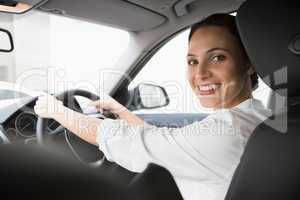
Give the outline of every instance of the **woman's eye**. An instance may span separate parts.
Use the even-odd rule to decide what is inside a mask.
[[[197,65],[199,63],[195,60],[188,60],[187,63],[188,61],[188,65]]]
[[[216,56],[212,56],[211,59],[212,61],[217,62],[223,61],[227,58],[223,55],[218,55]]]

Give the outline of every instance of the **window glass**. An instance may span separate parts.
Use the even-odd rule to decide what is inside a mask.
[[[129,36],[128,32],[106,26],[101,25],[49,14],[37,11],[33,11],[29,13],[22,15],[9,16],[4,14],[0,19],[0,25],[3,25],[13,33],[15,48],[13,53],[4,55],[2,59],[3,63],[0,67],[0,71],[5,73],[0,74],[0,81],[15,83],[32,90],[41,91],[46,91],[50,93],[58,93],[67,89],[78,88],[83,88],[92,91],[99,87],[101,70],[114,68],[116,63],[127,47],[129,42]]]

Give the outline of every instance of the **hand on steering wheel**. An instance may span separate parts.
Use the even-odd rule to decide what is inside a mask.
[[[116,115],[120,113],[121,112],[125,111],[126,109],[124,106],[108,95],[104,93],[103,93],[100,98],[101,99],[92,102],[87,105],[90,106],[96,107],[96,108],[99,112],[104,114],[107,113],[115,114]]]
[[[55,115],[63,114],[64,110],[63,102],[57,99],[54,96],[50,95],[42,95],[44,96],[40,96],[36,102],[36,106],[35,104],[34,109],[35,112],[39,117],[51,119],[55,118]]]
[[[37,124],[37,140],[39,144],[45,145],[45,138],[50,134],[54,135],[60,133],[64,130],[66,141],[73,153],[79,160],[89,164],[93,163],[97,163],[98,161],[103,159],[103,155],[96,146],[90,144],[84,141],[78,137],[62,127],[59,127],[55,130],[51,132],[46,134],[46,127],[45,125],[48,120],[44,118],[52,118],[56,115],[62,114],[64,112],[65,106],[69,108],[78,112],[83,112],[74,96],[82,96],[87,98],[93,101],[99,101],[99,96],[84,90],[70,90],[62,93],[56,97],[50,96],[41,97],[36,103],[35,110],[39,116]],[[83,160],[83,157],[88,158]]]

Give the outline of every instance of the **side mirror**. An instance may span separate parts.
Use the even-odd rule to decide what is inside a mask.
[[[132,95],[133,105],[131,106],[132,110],[145,109],[152,109],[156,108],[163,107],[169,104],[169,98],[165,89],[162,87],[156,85],[144,83],[142,83],[135,87],[132,93]]]
[[[13,51],[14,48],[12,36],[10,32],[4,29],[1,29],[0,27],[0,52],[9,52]]]

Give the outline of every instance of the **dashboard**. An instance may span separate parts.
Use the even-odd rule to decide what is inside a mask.
[[[38,117],[35,113],[33,108],[35,104],[36,98],[30,98],[1,109],[0,126],[0,139],[1,137],[0,143],[36,144],[36,128]],[[55,120],[47,120],[48,122],[46,126],[46,131],[52,131],[56,129],[59,125]]]
[[[34,144],[35,140],[35,135],[37,120],[37,116],[32,112],[28,110],[29,111],[22,112],[11,118],[11,119],[4,128],[3,127],[6,137],[7,135],[8,140],[14,143],[24,142],[25,144],[33,142]]]

